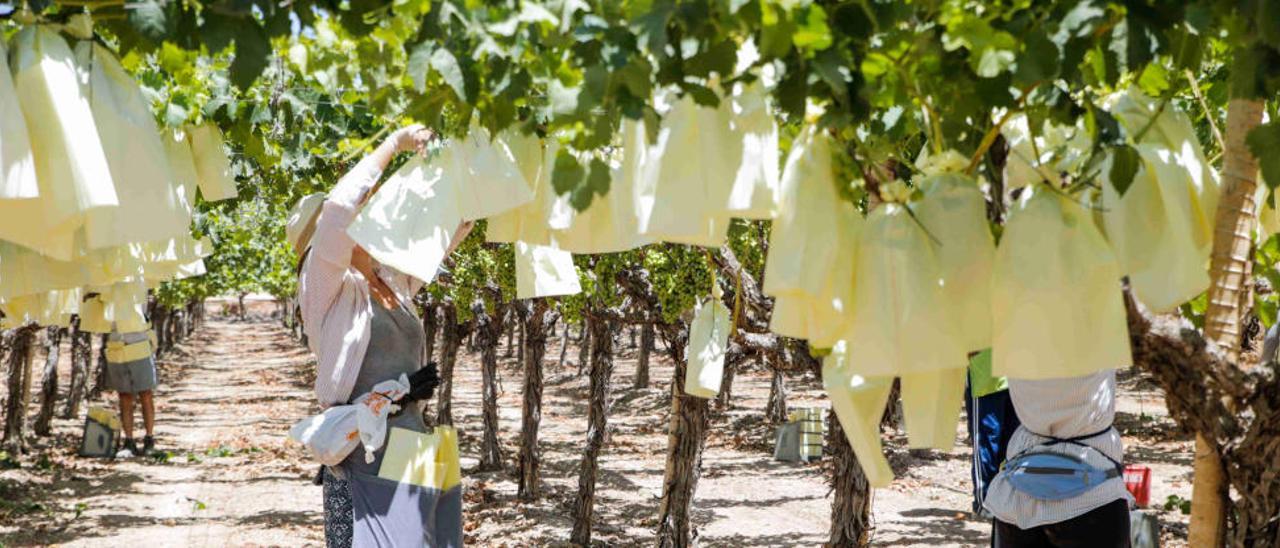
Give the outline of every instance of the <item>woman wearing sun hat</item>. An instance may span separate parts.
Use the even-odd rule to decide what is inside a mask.
[[[424,336],[410,301],[423,283],[379,263],[347,236],[347,229],[395,154],[407,151],[423,153],[432,133],[416,124],[396,131],[341,179],[328,194],[314,194],[301,199],[289,217],[286,235],[300,258],[298,291],[304,332],[317,359],[316,396],[323,407],[347,404],[355,397],[368,392],[379,383],[408,374],[416,396],[426,398],[438,380],[432,367],[423,368]],[[415,495],[409,501],[387,498],[387,487],[378,483],[383,451],[378,451],[369,462],[363,451],[353,451],[338,467],[326,467],[323,476],[327,546],[334,547],[401,544],[412,538],[434,546],[461,546],[461,501],[458,492]],[[417,402],[401,403],[403,410],[388,419],[388,426],[420,433],[427,431]],[[464,223],[456,233],[450,251],[469,233],[470,223]]]

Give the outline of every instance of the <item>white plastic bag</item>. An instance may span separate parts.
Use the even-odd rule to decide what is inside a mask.
[[[549,246],[536,246],[517,241],[514,245],[517,288],[517,298],[526,299],[577,294],[582,291],[571,253]]]
[[[822,376],[823,384],[848,442],[852,448],[872,488],[886,488],[893,479],[894,475],[883,453],[879,427],[893,382],[893,378],[867,378],[853,373],[847,356],[845,342],[840,342],[832,348],[832,353],[823,359]]]
[[[116,207],[119,203],[87,97],[82,93],[74,57],[70,47],[55,30],[37,24],[20,30],[14,40],[11,61],[15,89],[24,114],[35,162],[39,198],[23,200],[0,200],[0,238],[32,249],[59,260],[67,261],[73,258],[74,230],[83,225],[85,212],[97,208]]]
[[[860,237],[855,261],[854,302],[849,329],[845,338],[850,362],[858,373],[871,376],[893,376],[963,367],[967,362],[967,352],[960,336],[958,317],[940,282],[942,272],[933,244],[926,233],[900,204],[885,203],[869,214]]]
[[[958,333],[965,350],[976,351],[991,346],[991,310],[990,291],[992,263],[995,251],[995,244],[986,219],[986,202],[975,180],[960,174],[941,174],[926,178],[919,184],[924,198],[911,206],[916,217],[936,242],[934,246],[943,281],[943,292],[956,316]]]
[[[237,194],[236,183],[231,167],[230,160],[224,147],[223,137],[220,130],[214,125],[206,123],[200,126],[188,127],[186,132],[191,144],[194,164],[197,173],[199,190],[206,201],[212,202],[235,198]]]
[[[965,367],[901,375],[901,394],[905,425],[908,435],[909,447],[915,449],[927,448],[948,451],[954,446],[959,412],[963,402],[967,371]]]
[[[97,249],[134,242],[147,242],[187,235],[190,219],[173,184],[174,179],[163,143],[149,104],[135,80],[124,69],[109,50],[92,41],[82,41],[76,47],[77,58],[81,67],[89,71],[89,77],[83,88],[90,100],[93,116],[116,188],[120,207],[95,209],[88,212],[86,220],[86,241],[89,248]]]
[[[694,317],[690,326],[688,346],[686,352],[687,363],[684,390],[687,395],[703,398],[713,398],[719,393],[724,372],[724,361],[728,346],[728,339],[731,328],[730,310],[720,301],[720,291],[717,286],[712,298],[701,303],[696,307]]]
[[[0,62],[4,62],[0,75],[0,199],[29,199],[38,197],[38,190],[34,160],[27,126],[7,63],[8,54],[3,38],[0,38]]]
[[[290,429],[289,438],[305,446],[317,461],[329,466],[337,466],[358,446],[363,445],[365,449],[365,460],[368,464],[374,461],[376,452],[382,445],[387,433],[387,418],[401,407],[393,402],[408,394],[410,387],[407,376],[402,374],[399,378],[380,382],[371,391],[357,397],[352,404],[331,407],[319,414],[310,416],[297,423]]]
[[[1038,184],[1014,204],[995,257],[992,288],[993,346],[993,375],[1022,379],[1043,379],[1082,376],[1101,370],[1128,367],[1132,361],[1120,282],[1121,274],[1113,252],[1081,205]]]
[[[370,199],[348,228],[349,236],[378,261],[400,272],[429,283],[435,278],[446,255],[456,229],[462,220],[456,196],[456,182],[445,178],[446,171],[438,161],[428,162],[419,156],[412,159],[388,179]]]

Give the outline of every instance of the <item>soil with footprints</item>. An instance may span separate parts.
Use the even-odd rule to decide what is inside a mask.
[[[56,420],[51,437],[30,437],[25,455],[0,454],[0,546],[323,546],[321,489],[312,483],[317,468],[287,436],[289,426],[317,409],[310,390],[315,368],[309,352],[267,315],[272,305],[264,304],[255,319],[241,321],[215,316],[159,362],[161,384],[156,393],[158,456],[110,461],[75,456],[82,420]],[[567,546],[587,424],[588,377],[578,373],[576,344],[562,367],[559,363],[561,337],[554,336],[546,353],[546,385],[540,438],[543,455],[544,496],[533,504],[516,501],[514,466],[520,425],[521,371],[514,355],[500,360],[500,435],[508,468],[502,472],[474,473],[482,429],[479,354],[461,351],[454,394],[454,410],[463,450],[466,544],[473,546]],[[763,420],[770,376],[753,363],[734,379],[730,407],[713,415],[693,512],[700,546],[818,546],[827,538],[831,500],[825,463],[789,464],[771,459],[773,427]],[[671,365],[655,350],[650,388],[632,388],[636,352],[625,333],[617,343],[609,437],[601,457],[593,543],[608,546],[652,546],[661,493],[670,406]],[[962,412],[957,413],[957,446],[950,452],[906,450],[904,433],[889,433],[885,446],[898,477],[889,488],[874,491],[872,546],[983,546],[989,542],[990,524],[971,514],[970,456]],[[1187,517],[1182,513],[1191,489],[1192,439],[1172,424],[1156,387],[1131,372],[1125,372],[1116,426],[1125,434],[1128,461],[1152,467],[1151,511],[1159,517],[1165,546],[1185,545]],[[828,407],[817,378],[787,377],[788,405]],[[31,414],[38,404],[41,355],[37,355]],[[60,372],[64,392],[70,365],[65,341]]]

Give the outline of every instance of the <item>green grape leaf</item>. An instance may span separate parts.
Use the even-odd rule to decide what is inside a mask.
[[[426,91],[426,83],[429,71],[431,67],[431,61],[434,51],[434,44],[430,41],[424,41],[411,47],[406,68],[406,72],[410,77],[413,85],[413,89],[421,93]]]
[[[457,94],[458,98],[465,102],[470,100],[468,95],[462,70],[455,56],[447,48],[438,48],[430,54],[430,66],[441,75],[447,85]]]
[[[819,51],[827,49],[832,45],[833,39],[827,21],[827,14],[821,6],[814,4],[809,6],[803,17],[803,22],[792,36],[794,45],[798,48]]]
[[[686,75],[701,78],[708,77],[712,72],[717,73],[723,77],[727,77],[731,75],[737,59],[738,46],[732,39],[726,39],[691,57],[685,61],[684,68]]]
[[[585,170],[577,159],[567,148],[561,148],[557,153],[552,172],[552,185],[557,194],[565,194],[571,192],[580,186],[586,174]]]
[[[1280,121],[1274,120],[1254,128],[1246,137],[1246,143],[1254,157],[1258,160],[1263,180],[1269,188],[1273,190],[1280,186],[1280,154],[1276,154],[1280,149]]]
[[[1141,161],[1140,156],[1136,149],[1128,145],[1120,145],[1110,149],[1111,155],[1111,163],[1109,173],[1110,182],[1122,197],[1131,185],[1137,173]]]
[[[270,43],[263,28],[256,23],[245,22],[239,25],[235,38],[235,55],[230,68],[231,81],[242,90],[248,90],[267,65],[271,51]]]

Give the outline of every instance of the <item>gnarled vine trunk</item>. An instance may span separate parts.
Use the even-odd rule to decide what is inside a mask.
[[[72,319],[70,334],[71,342],[71,373],[67,398],[61,417],[68,420],[77,416],[80,404],[86,395],[91,356],[91,334],[80,329],[80,320],[77,316]]]
[[[770,386],[770,392],[767,401],[765,412],[766,419],[772,423],[779,424],[786,422],[788,417],[786,397],[786,388],[784,382],[784,378],[782,373],[775,363],[772,368],[772,374]],[[771,357],[770,360],[773,361],[777,358]]]
[[[95,359],[96,365],[94,372],[94,381],[90,393],[90,399],[98,399],[106,387],[106,371],[107,363],[106,358],[107,334],[100,334],[98,338],[99,339],[98,348]]]
[[[482,384],[482,404],[483,432],[478,469],[482,471],[501,470],[503,463],[503,457],[498,438],[497,387],[497,378],[498,345],[504,330],[500,310],[491,314],[482,305],[475,307],[476,315],[475,319],[477,340],[481,354]]]
[[[517,495],[519,499],[528,501],[537,499],[540,494],[540,451],[538,445],[538,430],[540,425],[543,390],[543,364],[547,340],[554,329],[554,318],[550,311],[550,302],[545,299],[535,299],[532,303],[532,311],[526,316],[521,334],[525,340],[522,414],[522,425],[517,470]]]
[[[46,340],[45,344],[46,356],[45,366],[42,374],[41,397],[41,404],[33,424],[33,432],[39,436],[48,436],[51,431],[51,425],[55,409],[55,404],[58,393],[58,381],[57,366],[59,361],[60,347],[63,332],[63,328],[55,326],[46,328]]]
[[[6,415],[3,444],[11,454],[22,454],[25,450],[25,441],[26,411],[29,404],[32,379],[32,368],[35,340],[39,327],[33,323],[15,329],[8,357],[8,397],[5,408]]]
[[[425,360],[428,362],[433,361],[435,357],[435,349],[438,327],[439,323],[438,318],[438,308],[433,301],[428,300],[424,306],[424,310],[422,318],[425,344]]]
[[[697,538],[697,531],[691,521],[691,509],[700,473],[708,423],[708,400],[688,395],[681,389],[687,368],[685,350],[688,338],[688,326],[682,325],[677,329],[669,329],[663,337],[675,366],[671,385],[672,405],[663,495],[659,514],[658,543],[660,547],[683,548],[693,545]]]
[[[648,388],[650,383],[650,361],[651,353],[654,348],[654,328],[652,323],[647,321],[641,326],[640,333],[640,338],[635,376],[633,384],[634,388],[639,389]]]
[[[590,338],[592,342],[587,440],[579,471],[579,488],[574,509],[574,524],[570,541],[579,546],[590,546],[595,490],[597,480],[599,455],[607,439],[607,420],[609,405],[610,382],[613,371],[613,342],[612,331],[614,323],[604,313],[592,318],[588,324],[591,330]]]
[[[832,455],[830,483],[834,497],[832,505],[831,524],[827,546],[834,547],[857,546],[869,546],[871,523],[870,519],[871,501],[869,482],[833,411],[828,411],[828,424],[827,443]]]
[[[441,305],[442,315],[441,357],[439,364],[439,371],[441,382],[438,393],[438,406],[436,424],[453,426],[452,404],[453,378],[458,354],[466,334],[463,326],[459,325],[456,306],[450,302]]]

